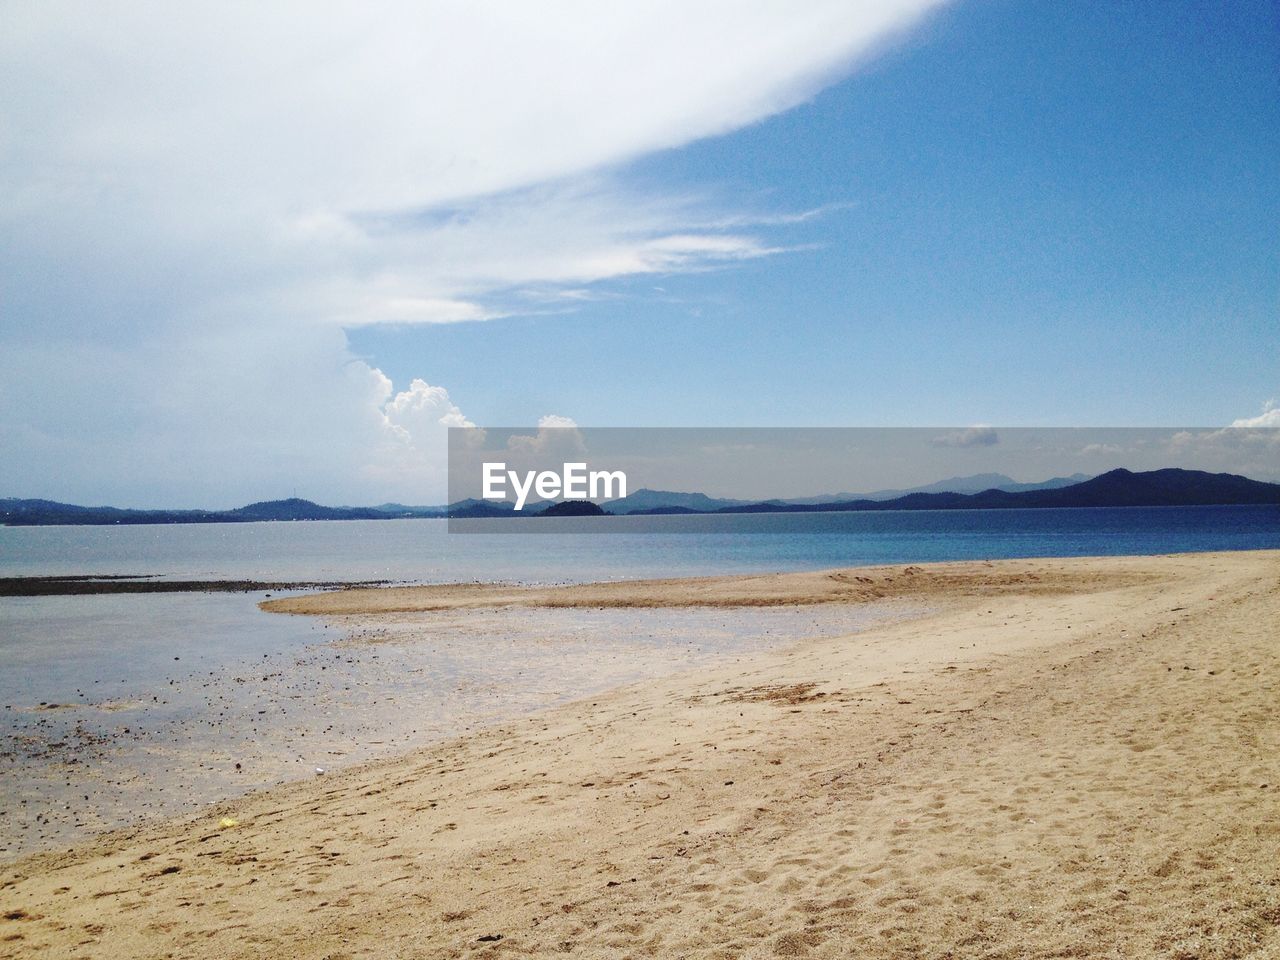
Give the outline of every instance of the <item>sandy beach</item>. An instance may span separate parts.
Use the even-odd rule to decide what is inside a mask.
[[[34,855],[0,869],[0,957],[638,957],[1280,957],[1280,551],[1150,557],[982,562],[550,588],[475,586],[345,591],[269,602],[268,610],[389,623],[398,617],[501,608],[750,607],[908,601],[933,611],[844,637],[812,639],[614,690],[396,758],[246,796],[180,819],[117,832],[64,852]]]

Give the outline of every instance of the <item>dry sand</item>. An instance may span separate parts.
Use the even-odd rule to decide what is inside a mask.
[[[251,796],[189,819],[113,834],[65,853],[34,856],[0,871],[0,956],[43,957],[680,957],[1280,957],[1280,555],[1278,551],[1149,558],[1024,561],[526,591],[485,587],[330,594],[308,602],[328,612],[520,604],[616,604],[851,602],[873,595],[925,598],[940,612],[842,639],[823,639],[621,690],[385,762]]]

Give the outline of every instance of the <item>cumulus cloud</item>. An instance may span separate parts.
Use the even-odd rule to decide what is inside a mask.
[[[730,131],[801,102],[935,6],[939,0],[815,0],[800,7],[777,0],[592,4],[555,0],[533,4],[224,2],[188,4],[50,1],[6,4],[0,51],[0,370],[7,424],[0,426],[0,481],[7,491],[160,502],[198,498],[205,480],[219,501],[268,495],[289,480],[320,498],[380,497],[417,462],[449,412],[438,388],[416,380],[399,393],[376,366],[350,354],[342,329],[361,325],[477,322],[579,302],[603,281],[629,275],[703,270],[780,253],[768,230],[818,211],[728,211],[695,193],[671,194],[631,186],[617,169],[627,159]],[[401,482],[393,495],[419,499]]]
[[[556,429],[576,429],[578,425],[572,418],[562,416],[554,414],[548,414],[539,418],[538,425],[539,430]]]
[[[1200,431],[1182,430],[1174,433],[1167,444],[1172,449],[1209,449],[1280,448],[1280,410],[1273,399],[1264,404],[1261,414],[1253,417],[1236,419],[1227,427]],[[1280,470],[1280,463],[1275,467]]]
[[[451,427],[471,427],[475,426],[450,399],[447,391],[444,387],[430,385],[416,377],[407,390],[397,393],[384,406],[383,413],[389,430],[409,441],[420,441],[426,433]],[[391,392],[391,383],[378,371],[374,371],[384,382],[386,391]]]
[[[1269,403],[1261,416],[1233,422],[1231,426],[1208,430],[1182,430],[1172,433],[1162,448],[1181,464],[1216,472],[1230,472],[1272,482],[1280,481],[1280,423],[1273,424],[1266,416],[1272,409]]]
[[[1237,419],[1230,424],[1231,428],[1243,429],[1254,428],[1280,428],[1280,408],[1273,399],[1264,404],[1262,413],[1254,417]]]
[[[930,442],[936,446],[963,448],[986,447],[993,446],[999,443],[999,437],[997,432],[994,428],[984,425],[976,425],[965,429],[952,432],[934,437]]]
[[[539,418],[537,433],[533,435],[515,434],[507,439],[507,450],[527,469],[557,467],[564,461],[570,459],[580,459],[586,455],[586,443],[574,419],[550,413]]]
[[[377,405],[382,429],[379,443],[361,472],[361,478],[390,498],[422,505],[426,501],[439,501],[441,492],[447,484],[448,441],[450,428],[473,428],[476,439],[483,439],[483,434],[452,400],[444,387],[429,384],[416,377],[405,391],[395,391],[390,380],[378,370],[363,364],[356,364],[357,369],[362,367],[378,386]]]
[[[1116,455],[1124,452],[1122,447],[1113,443],[1100,443],[1096,442],[1087,444],[1081,448],[1081,454],[1085,456]]]

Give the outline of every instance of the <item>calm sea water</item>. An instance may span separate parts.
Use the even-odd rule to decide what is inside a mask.
[[[443,521],[420,520],[79,527],[0,527],[0,575],[132,573],[177,578],[335,579],[340,580],[381,579],[433,582],[484,580],[551,582],[807,569],[844,565],[1047,556],[1125,555],[1280,547],[1280,506],[1245,507],[1129,508],[681,516],[473,521],[475,530],[513,529],[512,524],[534,525],[538,531],[608,530],[608,536],[540,532],[536,535],[447,533]]]
[[[0,811],[10,828],[0,840],[0,859],[61,843],[150,814],[171,813],[290,778],[398,751],[568,698],[806,636],[843,636],[902,610],[817,608],[768,611],[528,611],[425,620],[403,636],[384,636],[372,645],[349,633],[362,627],[259,612],[260,594],[190,594],[0,598]],[[537,534],[448,534],[442,521],[398,521],[0,528],[0,576],[59,574],[147,574],[170,578],[229,579],[555,582],[808,569],[846,565],[976,559],[1280,548],[1280,508],[1276,507],[807,514],[479,521],[476,528],[536,523]],[[604,524],[612,532],[604,537],[557,532]]]

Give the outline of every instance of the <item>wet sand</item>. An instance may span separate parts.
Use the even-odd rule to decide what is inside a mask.
[[[344,581],[266,581],[241,579],[195,580],[165,579],[155,574],[123,574],[103,575],[64,575],[0,577],[0,596],[23,597],[150,593],[243,593],[250,592],[329,589],[354,585]],[[361,581],[355,586],[370,587],[383,585],[387,581]]]
[[[574,699],[807,638],[849,635],[875,624],[916,614],[924,608],[902,601],[804,607],[611,609],[504,608],[358,617],[291,618],[262,613],[246,598],[242,616],[222,621],[183,645],[161,633],[141,650],[127,645],[90,662],[82,645],[63,644],[88,664],[74,690],[65,679],[60,694],[51,694],[48,658],[0,683],[0,802],[5,828],[0,834],[0,863],[83,840],[103,831],[171,815],[313,774],[405,752]],[[163,611],[161,598],[140,598],[133,615],[173,619],[184,610],[213,619],[218,611],[210,601]],[[140,661],[125,679],[105,674],[121,659]],[[295,637],[270,643],[271,630]]]
[[[317,615],[369,615],[512,607],[580,609],[584,608],[785,607],[839,603],[856,604],[893,598],[924,598],[931,601],[1017,592],[1025,595],[1095,589],[1100,579],[1094,568],[1065,561],[1049,569],[1036,561],[996,562],[973,562],[886,566],[792,573],[657,580],[632,580],[550,586],[530,586],[484,583],[348,589],[267,600],[258,605],[271,612]],[[1112,583],[1137,582],[1155,576],[1139,567],[1115,567],[1108,572]]]
[[[632,606],[848,604],[894,597],[929,603],[934,614],[875,627],[853,637],[813,639],[622,688],[392,759],[242,798],[192,817],[105,836],[68,852],[30,857],[0,871],[0,956],[367,957],[563,956],[614,957],[1269,957],[1280,949],[1280,556],[1272,551],[1145,558],[1021,561],[541,590],[443,588],[413,595],[328,594],[312,602],[355,616],[389,617],[387,610]]]

